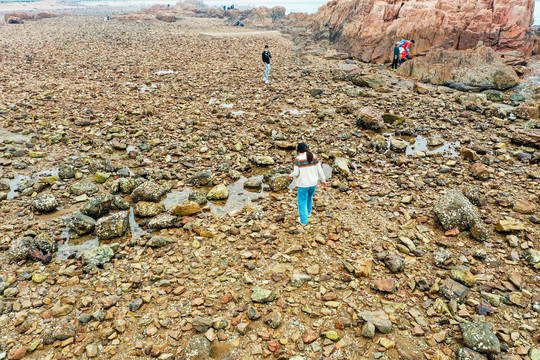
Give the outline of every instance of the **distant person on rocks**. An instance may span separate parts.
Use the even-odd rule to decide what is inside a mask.
[[[108,15],[107,15],[104,20],[106,22],[108,22],[110,19]]]
[[[399,65],[400,61],[400,51],[399,42],[396,42],[393,51],[393,58],[391,68],[394,71],[396,71]]]
[[[409,59],[411,45],[415,43],[415,40],[402,40],[400,43],[400,47],[404,49],[406,53],[405,56],[406,59]]]
[[[319,179],[326,188],[326,179],[321,164],[318,159],[317,156],[310,152],[309,147],[304,143],[299,143],[297,146],[298,155],[294,162],[294,170],[289,176],[297,182],[295,184],[298,188],[297,194],[298,202],[298,208],[299,216],[298,221],[303,225],[307,225],[309,216],[311,215],[313,198]]]
[[[272,58],[271,54],[269,50],[269,46],[265,44],[265,48],[262,54],[262,60],[264,64],[265,68],[265,75],[263,79],[263,82],[264,80],[266,84],[269,84],[270,63]]]

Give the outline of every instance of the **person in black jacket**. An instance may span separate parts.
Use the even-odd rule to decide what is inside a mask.
[[[399,42],[396,42],[395,46],[393,50],[393,59],[391,69],[395,71],[396,71],[399,65],[400,61],[400,51]]]
[[[269,78],[270,68],[270,64],[272,56],[269,50],[269,46],[267,45],[265,45],[265,49],[262,54],[262,60],[264,64],[265,68],[265,75],[263,79],[267,85],[269,83],[268,76]]]

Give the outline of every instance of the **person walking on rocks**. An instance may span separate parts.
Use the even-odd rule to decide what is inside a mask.
[[[269,46],[265,44],[265,48],[262,54],[262,60],[264,64],[265,68],[265,75],[263,79],[267,85],[269,83],[269,79],[268,81],[270,70],[270,64],[272,56],[269,50]]]
[[[298,188],[297,194],[298,202],[298,208],[299,216],[298,221],[303,225],[307,225],[309,216],[311,215],[313,198],[319,179],[326,188],[326,179],[321,164],[318,159],[317,156],[310,152],[309,147],[304,143],[299,143],[297,146],[298,155],[294,162],[294,171],[288,176],[295,180]]]
[[[400,59],[400,51],[399,42],[396,42],[393,51],[393,57],[391,69],[394,71],[396,71],[399,65]]]

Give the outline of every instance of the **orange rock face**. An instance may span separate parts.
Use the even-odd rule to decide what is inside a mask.
[[[41,19],[48,18],[58,17],[58,14],[43,12],[36,14],[29,13],[23,12],[13,12],[5,14],[5,22],[9,24],[13,24],[22,23],[26,20],[37,20]]]
[[[411,48],[412,54],[424,52],[435,46],[443,44],[458,50],[469,49],[481,44],[503,51],[518,50],[528,56],[538,52],[540,41],[529,29],[533,22],[534,0],[372,0],[333,0],[320,8],[315,19],[316,31],[329,36],[330,40],[352,55],[366,61],[380,62],[391,60],[393,44],[402,39],[413,39],[417,42]]]

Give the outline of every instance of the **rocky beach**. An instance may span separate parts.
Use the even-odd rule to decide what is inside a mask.
[[[231,13],[190,5],[160,6],[115,16],[106,23],[102,14],[76,11],[6,15],[0,32],[0,359],[213,359],[242,360],[275,359],[540,360],[540,165],[540,61],[522,49],[539,43],[530,31],[514,27],[518,42],[505,40],[505,53],[497,53],[499,42],[460,49],[450,45],[430,53],[436,43],[420,42],[422,54],[393,72],[379,61],[385,44],[370,26],[369,64],[348,53],[365,47],[332,34],[332,21],[323,27],[319,21],[336,14],[333,1],[315,15],[292,14],[286,17],[283,7]],[[307,142],[322,161],[330,186],[316,190],[313,217],[306,227],[297,222],[296,191],[289,181],[297,142]],[[261,52],[268,43],[273,59],[269,85],[264,83]],[[247,24],[241,28],[230,25],[239,18]]]

